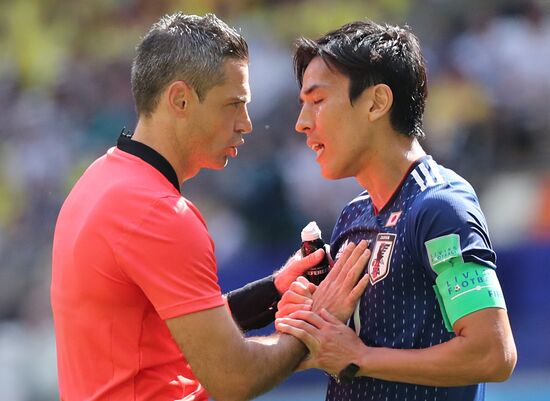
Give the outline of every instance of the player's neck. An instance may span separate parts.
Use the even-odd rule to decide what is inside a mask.
[[[377,210],[381,210],[387,203],[393,195],[398,187],[402,182],[411,165],[417,160],[426,154],[416,138],[410,138],[400,134],[391,135],[390,139],[377,148],[381,150],[376,152],[356,178],[362,187],[368,191]]]

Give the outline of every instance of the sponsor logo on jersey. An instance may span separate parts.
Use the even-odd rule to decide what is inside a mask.
[[[391,259],[396,238],[396,234],[381,233],[377,235],[375,244],[371,254],[368,266],[368,272],[370,276],[370,283],[373,285],[387,277],[389,275],[391,266]]]
[[[392,227],[396,225],[398,220],[402,213],[402,211],[397,211],[399,212],[395,212],[391,213],[389,217],[385,226],[386,227]]]

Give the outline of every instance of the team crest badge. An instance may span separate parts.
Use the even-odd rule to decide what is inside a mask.
[[[370,276],[370,281],[372,285],[382,280],[387,277],[390,271],[391,263],[391,259],[396,238],[396,234],[380,233],[377,236],[375,244],[371,254],[368,266],[368,272]]]

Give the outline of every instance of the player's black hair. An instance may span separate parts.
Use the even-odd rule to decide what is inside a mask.
[[[382,83],[389,86],[393,94],[393,104],[390,111],[390,121],[395,130],[408,136],[423,137],[422,120],[427,94],[427,80],[425,64],[417,37],[406,27],[382,25],[369,21],[357,21],[345,25],[315,40],[303,38],[298,40],[294,58],[295,73],[301,88],[305,70],[313,58],[319,56],[331,68],[333,67],[350,79],[349,97],[352,104],[366,88]]]

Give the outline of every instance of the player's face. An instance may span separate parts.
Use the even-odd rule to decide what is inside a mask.
[[[243,134],[251,132],[252,126],[247,109],[247,104],[250,100],[250,91],[248,79],[248,64],[242,60],[227,59],[223,65],[224,79],[222,84],[212,87],[206,94],[202,102],[196,102],[190,114],[192,118],[190,122],[191,128],[188,132],[189,136],[187,140],[191,140],[192,158],[199,168],[221,169],[227,165],[228,158],[237,156],[237,147],[244,143]]]
[[[334,68],[330,68],[320,57],[316,57],[309,64],[304,73],[300,99],[302,106],[296,125],[296,131],[304,133],[307,137],[307,144],[316,154],[316,161],[320,164],[322,174],[325,178],[334,179],[357,176],[368,159],[368,146],[369,140],[365,133],[368,129],[368,120],[366,111],[364,95],[362,95],[351,104],[349,97],[349,79]]]

